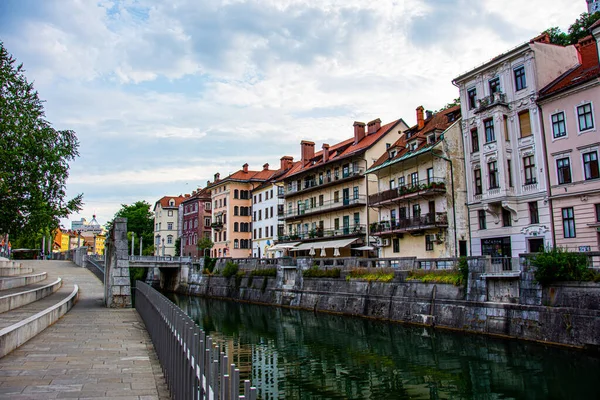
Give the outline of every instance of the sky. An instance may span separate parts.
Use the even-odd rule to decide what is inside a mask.
[[[324,143],[333,144],[353,136],[353,121],[367,122],[379,117],[384,124],[401,118],[410,125],[416,123],[416,107],[435,111],[459,96],[451,79],[530,39],[551,26],[559,26],[564,32],[587,7],[583,0],[171,0],[0,0],[0,41],[26,69],[26,75],[45,102],[46,117],[56,129],[74,129],[80,142],[80,156],[72,163],[67,184],[68,198],[83,192],[84,210],[60,222],[70,228],[69,220],[90,219],[95,213],[101,225],[112,219],[121,205],[143,200],[153,204],[162,196],[189,193],[211,181],[217,171],[223,178],[248,163],[251,170],[260,170],[265,162],[277,170],[281,156],[300,157],[300,140],[314,141],[318,151]]]

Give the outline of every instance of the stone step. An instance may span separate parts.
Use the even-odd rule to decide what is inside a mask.
[[[16,276],[6,277],[0,277],[0,290],[9,289],[26,286],[45,280],[47,276],[47,272],[40,272],[42,273],[29,274]]]
[[[62,279],[58,278],[53,282],[43,285],[39,285],[35,288],[29,288],[29,290],[23,290],[23,288],[17,288],[22,291],[0,296],[0,314],[40,300],[59,290],[62,285]]]
[[[0,268],[0,277],[13,276],[21,275],[26,274],[30,274],[34,272],[33,268],[18,266],[20,267],[6,267]]]

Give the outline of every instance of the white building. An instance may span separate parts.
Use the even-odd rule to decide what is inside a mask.
[[[178,237],[179,223],[179,206],[186,196],[165,196],[156,202],[154,208],[154,220],[155,224],[154,235],[154,245],[155,249],[154,254],[158,256],[175,256],[175,242]]]
[[[278,238],[278,233],[283,230],[283,220],[279,220],[283,215],[283,183],[276,184],[269,180],[252,191],[252,253],[253,257],[262,258],[274,258],[283,256],[282,250],[270,250]]]
[[[600,0],[586,0],[589,14],[596,13],[594,12],[600,11]]]
[[[544,145],[536,100],[539,90],[579,62],[574,46],[563,47],[550,44],[546,34],[527,42],[456,78],[453,82],[459,88],[461,102],[468,204],[470,220],[472,255],[490,255],[494,257],[515,257],[521,253],[535,251],[544,246],[551,244],[551,220],[547,196],[547,174],[543,149]]]

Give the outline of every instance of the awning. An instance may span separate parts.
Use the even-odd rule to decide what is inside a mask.
[[[350,239],[344,239],[328,241],[311,242],[307,243],[302,243],[295,247],[290,249],[291,251],[308,250],[312,248],[316,249],[325,248],[340,248],[345,247],[349,245],[359,239],[355,238]]]
[[[266,250],[269,251],[275,251],[289,249],[293,248],[301,242],[291,242],[289,243],[284,243],[278,244]]]
[[[352,249],[352,250],[356,250],[369,251],[375,250],[375,248],[371,246],[360,246],[362,247],[357,247]]]

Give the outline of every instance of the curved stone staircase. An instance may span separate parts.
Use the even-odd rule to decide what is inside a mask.
[[[66,284],[59,274],[56,268],[49,268],[46,272],[43,267],[52,265],[44,261],[11,261],[4,259],[0,259],[0,357],[4,356],[24,343],[54,323],[73,307],[78,298],[79,288],[75,283]]]

